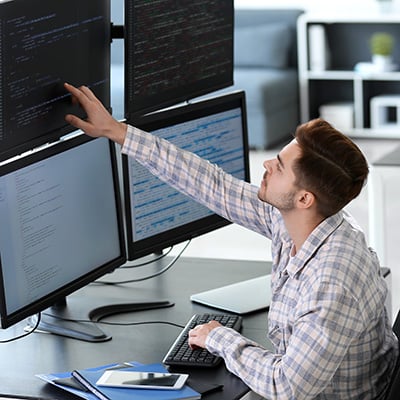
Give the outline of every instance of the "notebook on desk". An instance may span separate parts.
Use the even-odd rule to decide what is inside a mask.
[[[244,314],[264,309],[270,306],[271,296],[270,274],[232,284],[202,292],[194,294],[190,297],[191,301],[215,308],[239,314]]]

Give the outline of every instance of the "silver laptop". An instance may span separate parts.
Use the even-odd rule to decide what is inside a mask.
[[[239,314],[244,314],[264,309],[269,307],[271,299],[271,292],[270,275],[265,275],[252,279],[243,281],[218,288],[191,295],[191,301],[215,308]]]

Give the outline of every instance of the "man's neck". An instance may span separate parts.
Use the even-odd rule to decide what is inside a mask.
[[[314,230],[324,219],[320,216],[318,216],[313,213],[307,211],[301,212],[297,210],[286,212],[282,212],[282,216],[288,233],[294,244],[294,248],[295,252],[291,255],[295,255],[300,249],[309,236]]]

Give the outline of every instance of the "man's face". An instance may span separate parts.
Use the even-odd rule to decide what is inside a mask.
[[[265,172],[258,192],[259,199],[273,205],[281,211],[289,211],[293,209],[295,205],[295,196],[298,190],[298,189],[295,185],[296,178],[292,167],[295,159],[300,157],[300,148],[295,139],[280,151],[276,158],[264,161]]]

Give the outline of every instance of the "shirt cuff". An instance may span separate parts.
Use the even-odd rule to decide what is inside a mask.
[[[214,354],[224,357],[225,354],[231,354],[235,351],[233,350],[247,345],[254,345],[260,347],[256,343],[250,340],[243,337],[240,333],[233,329],[225,327],[217,327],[210,332],[207,337],[206,342],[206,346],[207,350]]]
[[[136,134],[140,135],[141,130],[130,125],[127,125],[127,131],[125,139],[121,149],[124,154],[128,154],[129,153],[133,151],[131,150],[137,149],[137,145],[139,141],[140,140],[136,139]]]

